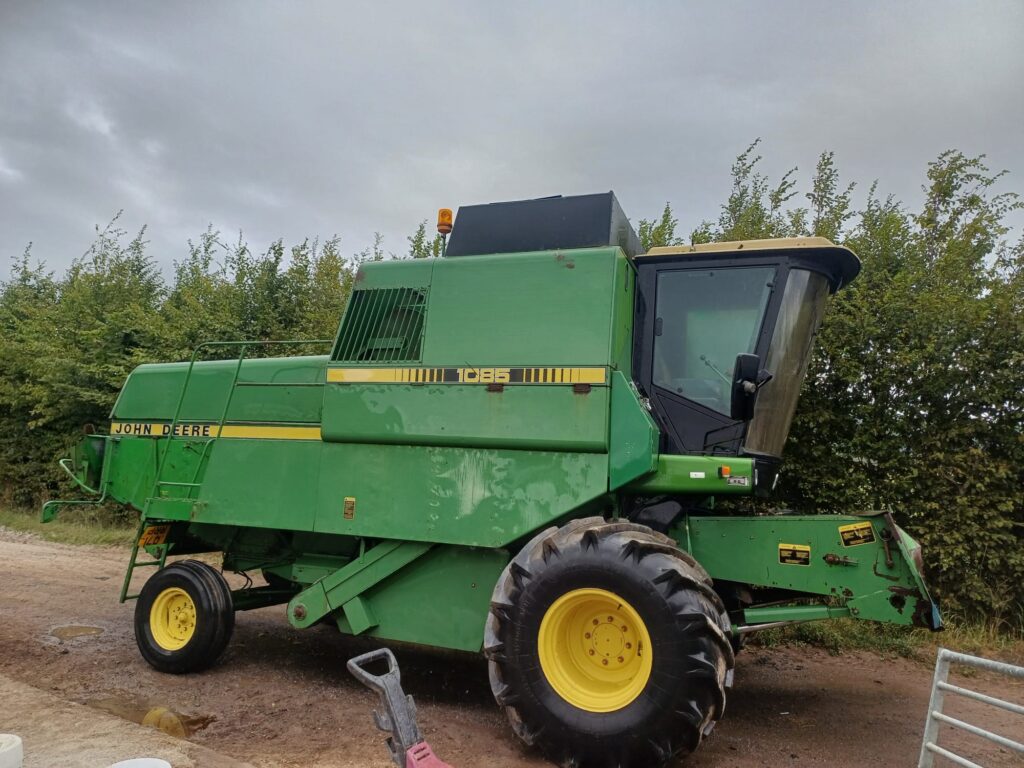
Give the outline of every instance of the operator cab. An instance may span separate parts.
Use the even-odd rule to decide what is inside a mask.
[[[849,283],[859,272],[860,262],[852,252],[823,238],[808,237],[655,248],[635,258],[637,281],[633,378],[648,398],[662,432],[661,452],[681,454],[722,454],[756,457],[761,470],[758,485],[763,488],[772,482],[786,440],[828,295]]]

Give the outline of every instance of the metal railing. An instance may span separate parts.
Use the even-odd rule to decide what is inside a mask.
[[[958,663],[1024,680],[1024,667],[959,653],[939,648],[918,768],[933,768],[935,755],[943,757],[956,765],[966,768],[983,768],[979,764],[938,745],[939,729],[944,724],[986,739],[1004,748],[1024,755],[1024,744],[947,715],[942,710],[946,692],[1019,715],[1024,716],[1024,706],[1009,702],[949,683],[948,678],[951,663]]]

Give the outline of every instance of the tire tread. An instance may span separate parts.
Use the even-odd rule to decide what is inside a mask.
[[[559,528],[549,528],[539,533],[516,554],[496,583],[485,629],[484,652],[487,658],[492,691],[518,737],[529,745],[536,744],[563,765],[592,766],[660,766],[676,756],[694,751],[724,713],[727,683],[731,683],[734,660],[728,616],[707,572],[669,537],[638,524],[593,517],[574,520]],[[548,729],[545,722],[530,722],[520,705],[521,693],[511,681],[506,635],[515,620],[519,595],[533,578],[571,548],[593,550],[620,560],[633,560],[647,571],[656,573],[652,580],[679,619],[708,642],[700,641],[701,652],[690,656],[691,665],[684,676],[697,688],[672,714],[673,727],[648,739],[646,748],[629,754],[604,754],[599,757],[575,752],[560,739],[556,729]]]

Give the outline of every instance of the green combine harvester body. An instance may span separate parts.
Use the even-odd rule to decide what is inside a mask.
[[[189,362],[141,365],[128,378],[112,412],[109,435],[88,435],[63,466],[98,499],[128,504],[142,515],[121,598],[127,599],[134,569],[190,553],[223,552],[224,571],[262,572],[268,585],[233,591],[230,611],[286,603],[288,620],[299,629],[330,619],[345,633],[487,654],[500,672],[506,655],[487,639],[488,620],[501,624],[501,584],[522,589],[515,559],[535,545],[547,556],[564,545],[542,537],[554,528],[568,536],[588,526],[613,539],[628,528],[648,548],[678,548],[672,556],[706,570],[708,599],[723,607],[720,632],[734,648],[754,628],[839,616],[940,628],[941,622],[923,581],[919,548],[884,512],[861,516],[754,514],[754,499],[770,493],[826,297],[854,277],[860,265],[850,252],[817,238],[658,249],[642,255],[611,194],[463,208],[446,258],[363,264],[334,342],[303,342],[316,356],[262,357],[274,346],[253,341],[204,345]],[[611,202],[605,241],[567,227],[575,205],[589,205],[579,229]],[[601,713],[606,680],[580,705],[569,683],[550,682],[565,703]],[[519,734],[557,753],[587,754],[571,739]],[[631,664],[617,634],[613,662]],[[623,763],[651,758],[632,746]],[[717,515],[715,501],[745,496]],[[48,502],[44,520],[70,503]],[[671,744],[666,755],[696,746]]]

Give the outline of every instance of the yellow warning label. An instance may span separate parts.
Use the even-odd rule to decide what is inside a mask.
[[[140,537],[138,544],[140,547],[158,545],[165,542],[170,531],[171,525],[158,525],[147,527]]]
[[[871,543],[875,541],[873,527],[870,522],[859,522],[842,526],[838,529],[841,537],[843,546],[848,547]]]
[[[785,543],[778,544],[779,563],[783,564],[800,565],[806,566],[810,565],[811,553],[811,547],[806,545]]]

